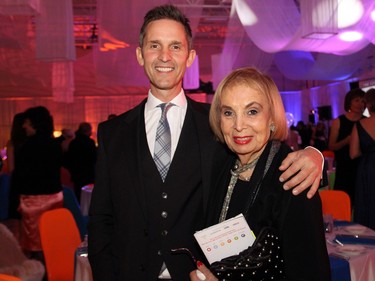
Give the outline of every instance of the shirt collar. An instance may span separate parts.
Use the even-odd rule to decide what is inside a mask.
[[[148,94],[148,98],[145,106],[145,110],[147,111],[152,110],[162,103],[164,103],[163,102],[152,95],[151,90],[149,90]],[[181,89],[180,93],[173,99],[170,102],[174,104],[174,105],[182,108],[186,108],[187,106],[187,100],[183,89]]]

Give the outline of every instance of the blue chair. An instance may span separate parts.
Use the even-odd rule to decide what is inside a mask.
[[[351,281],[350,268],[348,261],[341,259],[342,258],[329,257],[330,261],[331,275],[332,281]]]
[[[87,233],[87,223],[88,219],[83,217],[80,208],[80,206],[76,197],[72,189],[68,187],[63,187],[63,194],[64,200],[63,204],[64,208],[67,208],[72,214],[74,218],[80,233],[81,239],[82,241],[84,237]]]
[[[0,220],[3,220],[8,219],[9,198],[10,186],[10,179],[9,175],[5,174],[0,174]]]

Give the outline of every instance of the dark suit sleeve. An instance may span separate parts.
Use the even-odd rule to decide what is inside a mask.
[[[285,264],[285,268],[287,277],[286,280],[296,280],[299,278],[306,278],[303,280],[315,280],[326,281],[330,280],[330,272],[329,261],[325,241],[322,218],[321,203],[318,193],[311,199],[306,199],[306,191],[300,195],[296,196],[292,195],[289,196],[289,202],[285,216],[282,232],[282,237],[284,253]]]
[[[88,227],[88,252],[94,280],[116,280],[114,269],[111,246],[111,240],[113,236],[113,212],[108,175],[107,162],[104,140],[104,129],[100,123],[98,130],[98,159],[96,169],[96,175],[95,184],[92,196],[89,214],[90,215]]]

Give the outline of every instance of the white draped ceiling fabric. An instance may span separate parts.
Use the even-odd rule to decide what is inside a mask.
[[[284,0],[261,0],[233,0],[230,22],[243,28],[253,44],[263,52],[272,55],[279,70],[288,78],[294,80],[345,80],[358,70],[361,58],[371,55],[369,45],[375,43],[375,22],[371,17],[371,13],[375,8],[375,0],[356,1],[352,0],[310,0],[306,1]],[[239,62],[253,62],[254,54],[239,51],[237,55],[231,54],[231,61],[228,61],[228,50],[236,48],[238,37],[227,36],[225,44],[225,48],[219,58],[214,59],[214,63],[222,65],[224,61],[229,64],[227,72],[237,67]],[[346,27],[340,28],[335,21],[340,15],[340,5],[349,3],[362,6],[363,13],[359,20]],[[363,33],[363,38],[357,41],[350,42],[341,40],[339,34],[345,31],[357,31]],[[213,75],[213,82],[216,86],[226,73],[219,75]],[[265,55],[266,63],[260,63],[262,70],[267,71],[267,65],[271,59]],[[332,34],[323,38],[319,36],[310,36],[316,34],[321,33]],[[213,64],[211,68],[216,69],[219,65]],[[255,47],[251,48],[259,53]],[[296,6],[299,1],[300,7]]]
[[[52,94],[55,101],[60,102],[73,103],[74,85],[73,62],[76,58],[75,47],[75,41],[73,33],[73,17],[72,0],[66,0],[52,1],[48,0],[40,0],[40,10],[36,17],[36,58],[41,61],[52,63]]]
[[[76,58],[75,49],[75,42],[73,32],[73,17],[72,0],[66,0],[52,1],[48,0],[0,0],[0,13],[5,15],[18,16],[35,16],[35,28],[36,32],[35,45],[35,56],[37,60],[51,64],[52,95],[55,101],[69,103],[73,102],[74,85],[73,62]],[[24,40],[28,37],[27,31],[26,36]]]

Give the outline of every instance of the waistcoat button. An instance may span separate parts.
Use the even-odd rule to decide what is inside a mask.
[[[161,215],[163,219],[164,217],[164,219],[167,218],[168,214],[166,211],[162,211]]]

